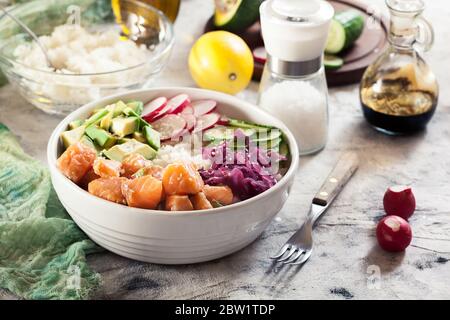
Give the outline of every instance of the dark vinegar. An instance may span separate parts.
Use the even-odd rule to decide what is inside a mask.
[[[412,133],[423,130],[431,119],[436,109],[436,102],[429,111],[421,114],[415,115],[403,116],[391,115],[375,111],[364,104],[362,106],[363,113],[367,121],[374,127],[379,130],[389,134],[407,134]]]

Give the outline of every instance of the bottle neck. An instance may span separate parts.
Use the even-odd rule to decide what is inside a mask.
[[[412,13],[404,14],[406,13],[399,13],[391,10],[390,29],[388,39],[389,43],[396,49],[404,51],[414,50],[413,46],[416,41],[417,33],[417,26],[415,21],[416,17],[420,15],[420,12]]]

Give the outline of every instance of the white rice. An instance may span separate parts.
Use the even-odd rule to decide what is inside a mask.
[[[158,154],[156,158],[152,160],[153,164],[165,167],[169,164],[182,161],[183,162],[192,162],[199,168],[208,169],[211,165],[211,161],[203,159],[200,151],[196,151],[191,149],[191,143],[179,143],[174,145],[164,145],[159,149]]]
[[[116,73],[109,73],[102,75],[76,76],[82,74],[92,74],[116,71],[139,65],[151,58],[152,52],[143,45],[138,45],[132,41],[121,39],[115,31],[92,33],[78,25],[62,25],[55,28],[51,36],[41,36],[40,39],[47,49],[49,57],[53,65],[59,70],[55,71],[47,65],[45,57],[35,41],[22,44],[15,48],[14,53],[16,60],[24,65],[33,69],[18,66],[16,72],[22,75],[24,84],[31,91],[57,104],[68,105],[81,105],[100,98],[118,92],[121,88],[140,86],[147,81],[150,68],[150,64]],[[32,69],[47,71],[48,73],[38,72]]]
[[[38,38],[47,49],[49,57],[53,65],[64,73],[72,74],[97,73],[109,72],[123,69],[137,65],[146,61],[149,53],[144,44],[139,46],[130,40],[123,40],[113,31],[108,31],[101,33],[91,33],[79,25],[62,25],[55,28],[53,32],[50,36],[42,36]],[[52,69],[48,67],[43,53],[35,42],[32,42],[20,45],[15,49],[14,54],[18,61],[26,65],[37,69],[51,71]]]

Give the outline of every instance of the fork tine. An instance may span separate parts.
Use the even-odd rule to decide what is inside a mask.
[[[276,256],[273,256],[269,258],[272,259],[277,259],[284,255],[284,253],[288,250],[290,246],[289,244],[285,244],[280,250]]]
[[[288,260],[298,249],[297,247],[292,245],[290,248],[289,254],[288,252],[284,257],[283,257],[279,259],[278,258],[278,262],[282,262]]]
[[[293,263],[290,264],[292,265],[300,265],[306,262],[309,258],[311,256],[312,250],[311,250],[307,252],[306,252],[302,258],[298,261]]]
[[[300,250],[300,248],[292,257],[292,258],[288,260],[283,262],[285,264],[289,264],[295,262],[304,252],[304,250]]]

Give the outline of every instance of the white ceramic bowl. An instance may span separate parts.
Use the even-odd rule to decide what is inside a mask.
[[[109,97],[87,104],[69,115],[56,127],[49,141],[47,150],[48,162],[54,187],[62,203],[78,226],[94,241],[101,246],[115,253],[136,260],[164,264],[180,264],[201,262],[216,259],[232,253],[248,245],[258,237],[280,210],[287,199],[297,171],[299,161],[298,148],[293,136],[280,121],[253,105],[228,95],[212,91],[190,88],[155,88],[130,92]],[[57,168],[56,161],[62,150],[59,136],[73,120],[87,117],[91,110],[119,100],[137,100],[148,101],[158,96],[173,96],[180,93],[186,93],[193,99],[213,99],[219,102],[219,112],[232,117],[276,126],[283,130],[289,144],[292,158],[290,166],[286,174],[274,187],[255,197],[235,204],[211,210],[191,211],[176,213],[163,211],[139,209],[113,203],[91,195],[65,177]]]

